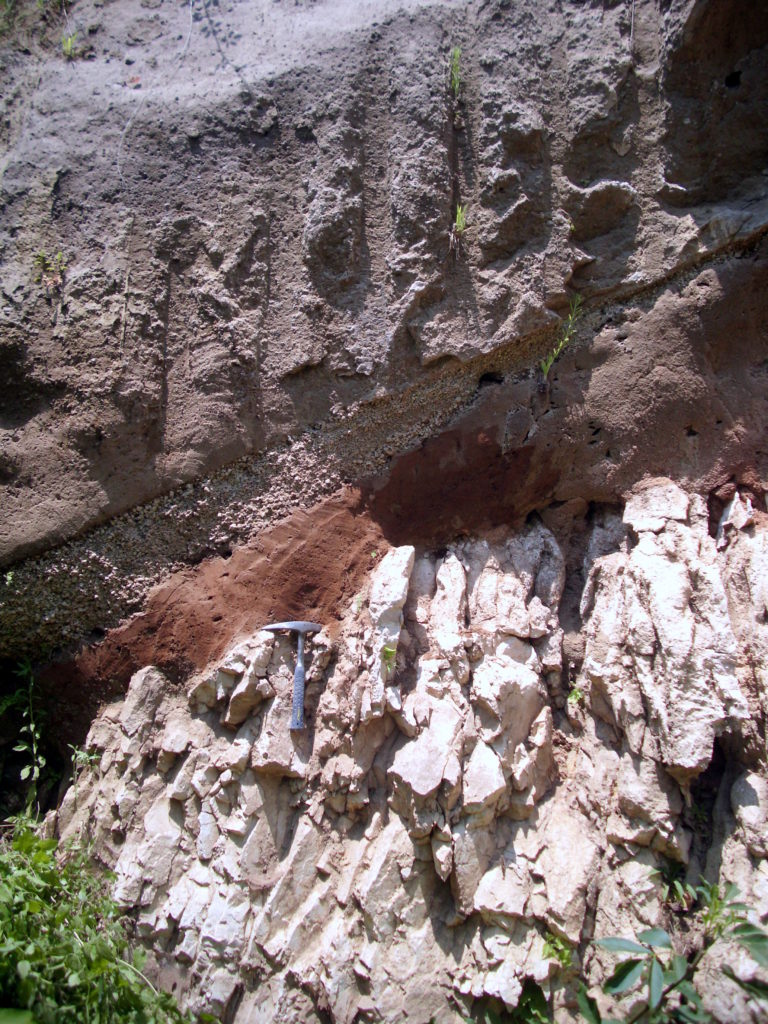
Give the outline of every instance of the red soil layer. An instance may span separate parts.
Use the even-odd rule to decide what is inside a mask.
[[[177,573],[152,592],[143,611],[109,633],[102,643],[84,649],[74,660],[49,667],[41,679],[55,704],[52,718],[58,735],[69,739],[83,737],[101,702],[120,698],[133,672],[152,663],[178,682],[222,655],[239,638],[272,621],[300,618],[323,622],[332,633],[346,608],[378,557],[389,548],[378,527],[355,509],[358,499],[354,492],[346,490],[306,512],[299,511],[261,535],[253,544],[237,549],[228,559],[216,558]]]

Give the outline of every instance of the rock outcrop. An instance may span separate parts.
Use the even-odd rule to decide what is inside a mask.
[[[81,776],[58,812],[55,825],[65,839],[91,835],[99,854],[116,872],[115,896],[133,915],[159,975],[175,976],[189,1005],[237,1022],[316,1020],[459,1021],[484,997],[515,1007],[526,984],[537,983],[553,998],[558,1020],[572,1019],[574,991],[543,951],[549,933],[570,943],[594,979],[602,966],[586,952],[588,939],[665,923],[661,876],[671,861],[695,880],[701,871],[739,884],[757,915],[768,915],[767,785],[757,737],[766,682],[748,670],[752,651],[768,642],[763,614],[741,616],[742,570],[761,580],[767,568],[765,519],[736,522],[737,496],[722,516],[721,544],[710,533],[704,503],[669,480],[652,480],[637,488],[622,511],[607,509],[594,518],[583,548],[580,657],[562,627],[569,555],[542,521],[455,543],[439,554],[401,546],[380,559],[333,639],[324,631],[311,641],[306,697],[308,730],[289,732],[293,655],[288,638],[256,632],[189,681],[183,694],[151,666],[134,675],[124,701],[107,707],[92,726],[87,747],[101,756],[96,771]],[[742,1017],[723,1015],[723,981],[714,980],[704,996],[720,1020],[758,1020],[757,1011],[740,1002]],[[717,792],[714,804],[697,806],[704,777]],[[702,836],[713,829],[722,839],[708,847]]]
[[[100,762],[69,790],[48,824],[67,840],[90,835],[160,982],[228,1024],[379,1021],[448,1024],[543,990],[560,1022],[574,1020],[574,979],[546,954],[556,936],[596,984],[611,966],[590,940],[671,921],[662,878],[736,882],[757,919],[768,916],[767,632],[768,324],[768,24],[760,4],[723,0],[375,0],[77,1],[0,3],[0,659],[31,656],[59,746],[84,740]],[[286,617],[324,623],[309,645],[305,732],[289,731],[294,651],[260,627]],[[702,967],[704,1002],[720,1023],[757,1024],[760,1013],[707,956]],[[748,980],[758,965],[732,951],[732,969]],[[0,785],[17,784],[13,759],[0,758]]]

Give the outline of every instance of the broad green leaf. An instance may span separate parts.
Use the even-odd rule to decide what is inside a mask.
[[[31,963],[27,960],[20,960],[16,966],[17,972],[20,978],[24,980],[28,977],[31,970]]]
[[[27,765],[22,768],[20,774],[20,778],[23,782],[29,778],[31,771],[31,766]]]
[[[763,967],[768,967],[768,933],[750,924],[745,923],[734,928],[731,933],[741,945],[745,947],[752,958]]]
[[[645,964],[645,959],[632,959],[621,962],[614,971],[612,975],[605,983],[603,987],[604,991],[613,995],[617,995],[628,990],[640,980]]]
[[[669,968],[664,974],[664,981],[665,985],[675,985],[685,977],[688,967],[688,962],[685,957],[678,955],[673,955]]]
[[[588,1024],[603,1024],[596,1000],[588,994],[587,990],[582,984],[577,994],[577,1002],[580,1012]]]
[[[651,928],[638,933],[638,939],[642,942],[653,947],[671,949],[671,938],[665,930],[658,928]]]
[[[596,940],[594,944],[613,952],[627,952],[645,954],[649,953],[647,948],[633,941],[616,937],[610,937]]]
[[[761,935],[765,934],[762,929],[750,922],[742,922],[731,928],[731,934],[738,937],[746,936],[751,937],[755,935]]]
[[[676,1019],[685,1022],[685,1024],[710,1024],[713,1020],[710,1014],[706,1011],[699,1007],[691,1005],[680,1006],[676,1011]]]
[[[726,965],[722,969],[724,974],[751,996],[759,1000],[768,1001],[768,983],[755,978],[748,981],[738,978],[730,966]]]
[[[0,1024],[33,1024],[33,1017],[31,1011],[27,1010],[13,1009],[6,1009],[0,1008]]]
[[[648,985],[649,993],[649,1005],[651,1009],[655,1009],[660,1005],[663,992],[663,973],[659,961],[654,958],[651,963]]]

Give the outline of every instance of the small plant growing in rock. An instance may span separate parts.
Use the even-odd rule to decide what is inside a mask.
[[[72,769],[75,799],[76,806],[78,802],[78,781],[79,773],[83,770],[91,770],[99,763],[100,759],[99,753],[95,751],[88,751],[83,748],[69,744],[72,758]]]
[[[768,934],[747,919],[748,906],[738,901],[739,890],[730,884],[722,894],[719,885],[703,883],[694,891],[700,904],[699,918],[704,934],[699,946],[686,956],[675,953],[670,935],[659,927],[639,932],[634,940],[616,937],[597,940],[595,944],[612,953],[629,953],[629,958],[621,961],[603,986],[604,992],[619,999],[631,998],[635,1007],[625,1019],[626,1024],[645,1022],[676,1024],[703,1024],[711,1019],[695,986],[695,975],[703,956],[714,943],[722,938],[740,943],[760,966],[768,967]],[[582,985],[577,998],[582,1017],[591,1024],[618,1024],[616,1017],[603,1020],[596,1002]],[[743,982],[727,964],[722,972],[754,998],[768,1001],[768,985],[756,979]],[[644,990],[641,1004],[637,1006],[638,988]]]
[[[544,942],[543,951],[544,958],[557,961],[562,969],[568,971],[573,969],[574,965],[573,954],[573,950],[569,943],[560,937],[548,932]]]
[[[64,34],[62,37],[62,53],[67,60],[72,60],[77,56],[76,41],[78,33],[76,31],[69,34]]]
[[[584,700],[584,692],[580,687],[574,686],[569,692],[567,698],[567,702],[569,706],[574,707],[580,706]]]
[[[388,679],[394,672],[396,661],[396,644],[388,643],[382,649],[382,660],[385,669],[385,673]]]
[[[23,682],[15,692],[3,698],[0,702],[0,716],[10,710],[15,709],[20,713],[21,723],[13,750],[23,756],[25,762],[21,769],[19,778],[27,787],[25,816],[30,816],[37,803],[38,791],[41,775],[46,765],[46,759],[42,752],[42,737],[40,728],[36,696],[34,690],[34,676],[30,660],[23,660],[14,672]]]
[[[457,204],[456,213],[453,228],[456,235],[460,237],[465,231],[467,226],[466,221],[466,206],[461,204]]]
[[[561,328],[556,344],[547,356],[541,360],[540,365],[545,380],[552,366],[572,340],[575,333],[575,329],[582,312],[582,299],[577,294],[570,304],[569,312]]]
[[[67,264],[61,250],[51,257],[42,249],[34,255],[33,260],[38,272],[37,280],[43,284],[47,291],[58,290],[62,285]]]
[[[674,910],[686,913],[693,906],[697,898],[696,888],[683,880],[684,868],[682,864],[672,861],[665,861],[660,868],[650,874],[660,880],[660,893],[662,901],[667,904]]]
[[[452,253],[458,254],[460,250],[462,238],[467,228],[467,222],[466,217],[467,205],[457,204],[454,221],[451,230],[449,248]]]
[[[461,87],[461,73],[460,69],[461,51],[460,47],[456,46],[451,49],[449,73],[450,73],[450,88],[455,99],[458,99]]]

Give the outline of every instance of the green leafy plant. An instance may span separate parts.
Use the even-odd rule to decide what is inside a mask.
[[[73,34],[63,34],[61,43],[63,56],[68,60],[74,59],[77,54],[76,41],[78,34],[76,30]]]
[[[472,1016],[465,1018],[468,1024],[550,1024],[551,1019],[545,995],[540,986],[528,978],[524,983],[517,1005],[513,1010],[498,1009],[494,1006],[495,1000],[489,1002],[485,1000],[473,1007]]]
[[[15,19],[17,11],[17,4],[16,0],[0,0],[0,35],[10,31]]]
[[[570,944],[565,940],[549,931],[544,941],[543,952],[544,958],[554,960],[558,963],[563,970],[570,971],[574,968],[573,950]]]
[[[158,991],[142,973],[145,956],[140,950],[131,953],[118,908],[107,894],[102,879],[92,872],[83,852],[71,854],[62,862],[56,859],[57,840],[40,838],[32,829],[18,829],[11,841],[0,842],[0,1020],[18,1024],[33,1020],[39,1024],[182,1024],[190,1019],[181,1013],[172,996]],[[200,1020],[215,1020],[207,1015]]]
[[[685,956],[675,953],[670,935],[660,927],[641,931],[633,940],[613,936],[594,943],[612,953],[629,953],[629,958],[621,961],[603,986],[604,992],[618,999],[629,998],[636,1004],[639,988],[645,989],[641,1004],[624,1018],[625,1024],[662,1024],[703,1024],[711,1019],[695,986],[695,975],[702,957],[715,942],[723,938],[740,943],[758,964],[768,968],[768,934],[747,919],[747,905],[738,901],[738,889],[730,884],[722,894],[718,884],[703,884],[695,890],[700,906],[698,915],[702,930],[702,939],[697,949]],[[618,1024],[616,1018],[602,1019],[596,1002],[582,985],[577,997],[580,1011],[589,1024]],[[722,972],[755,998],[768,1000],[768,985],[758,980],[742,982],[727,964]]]
[[[455,99],[458,99],[461,87],[461,72],[460,68],[461,54],[461,47],[455,46],[451,49],[449,70],[450,80],[450,88]]]
[[[467,227],[466,220],[466,213],[467,207],[461,204],[457,204],[453,230],[457,236],[462,236]]]
[[[24,755],[24,763],[20,773],[20,780],[27,784],[26,805],[25,813],[29,815],[36,806],[41,775],[46,765],[46,759],[42,751],[42,739],[34,685],[34,676],[31,662],[25,658],[14,672],[22,681],[22,685],[0,702],[0,716],[13,708],[20,712],[21,723],[13,751]]]
[[[467,205],[457,204],[454,221],[451,228],[449,244],[449,250],[455,254],[460,251],[462,238],[467,228],[467,221],[466,217]]]
[[[540,366],[545,380],[552,366],[572,340],[575,333],[576,325],[582,313],[582,301],[580,295],[575,295],[570,304],[569,312],[562,325],[556,343],[548,355],[540,361]]]
[[[67,264],[61,250],[51,257],[42,249],[34,255],[33,260],[38,272],[37,280],[42,283],[47,290],[59,289],[62,285]]]
[[[673,909],[685,912],[691,909],[698,897],[697,892],[694,886],[684,881],[684,866],[678,862],[672,861],[665,861],[660,868],[653,871],[650,876],[660,879],[660,891],[661,899]]]
[[[79,796],[78,789],[78,784],[80,772],[84,770],[91,770],[97,766],[100,760],[100,754],[96,751],[89,751],[83,748],[70,744],[68,745],[71,752],[71,760],[75,800],[75,805],[77,805]]]
[[[574,707],[578,706],[583,703],[584,697],[584,692],[580,687],[574,686],[569,692],[567,698],[567,702],[569,706]]]

